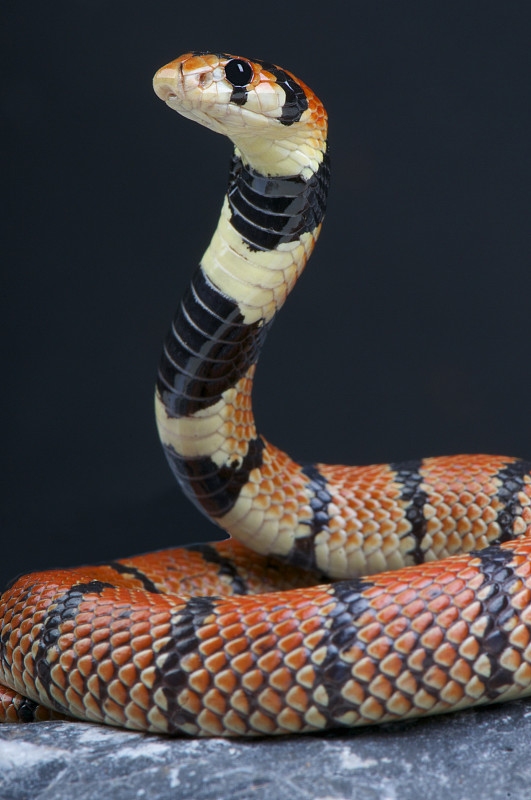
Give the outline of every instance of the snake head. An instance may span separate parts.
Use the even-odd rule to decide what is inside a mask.
[[[319,164],[326,146],[327,117],[324,108],[311,89],[290,73],[267,62],[211,52],[194,52],[185,54],[158,70],[154,77],[153,84],[155,92],[169,106],[180,114],[230,138],[246,162],[264,174],[275,175],[302,174],[315,171]]]

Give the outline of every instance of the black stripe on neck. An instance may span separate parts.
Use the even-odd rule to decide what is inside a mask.
[[[248,442],[248,452],[243,458],[218,466],[210,457],[190,458],[179,455],[171,445],[162,445],[170,467],[186,496],[204,513],[210,517],[221,517],[230,511],[234,506],[244,485],[248,482],[251,471],[262,466],[263,460],[264,440],[260,436]]]
[[[281,110],[281,114],[277,121],[286,126],[289,126],[299,121],[303,113],[308,107],[308,100],[302,87],[284,70],[269,62],[258,59],[254,62],[260,64],[263,68],[274,76],[278,84],[283,90],[285,94],[286,100]]]
[[[157,388],[168,415],[172,417],[184,417],[215,404],[224,392],[235,385],[247,372],[250,366],[256,362],[269,326],[258,321],[250,325],[245,324],[237,303],[224,295],[209,281],[203,270],[200,266],[195,272],[175,316],[172,326],[166,338],[158,372]]]
[[[296,241],[305,233],[314,231],[324,217],[330,178],[330,165],[328,152],[325,152],[318,170],[308,181],[300,176],[276,177],[268,177],[245,165],[239,156],[234,155],[229,179],[228,198],[231,211],[231,223],[244,240],[251,250],[272,250],[282,243]]]

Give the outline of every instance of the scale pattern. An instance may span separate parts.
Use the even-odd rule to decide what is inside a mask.
[[[93,566],[29,574],[15,581],[0,597],[0,722],[74,717],[158,733],[237,736],[304,732],[417,717],[531,694],[531,463],[514,458],[486,455],[441,457],[363,467],[298,464],[257,432],[250,399],[258,356],[272,322],[304,268],[321,230],[330,176],[326,112],[315,94],[292,74],[269,63],[200,51],[186,54],[157,72],[154,90],[173,110],[231,138],[235,150],[219,224],[178,308],[163,348],[156,390],[156,417],[164,453],[182,489],[195,505],[232,536],[229,541],[147,554]]]

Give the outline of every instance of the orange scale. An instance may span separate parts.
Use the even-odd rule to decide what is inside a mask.
[[[434,653],[434,658],[437,663],[450,668],[454,663],[457,657],[457,653],[455,647],[448,642],[444,642]]]
[[[320,614],[320,611],[318,607],[312,604],[305,607],[297,609],[297,615],[299,619],[303,621],[311,618],[316,616]]]
[[[429,686],[435,689],[440,690],[447,684],[448,678],[445,672],[435,665],[429,668],[424,676],[423,681]]]
[[[408,631],[401,635],[395,640],[394,645],[395,649],[399,652],[405,655],[409,654],[415,646],[417,641],[417,636],[412,631]],[[387,626],[386,633],[388,633],[388,629],[392,626]]]
[[[194,671],[202,667],[203,662],[200,656],[197,652],[191,652],[181,657],[180,662],[180,666],[182,670],[189,673]]]
[[[266,613],[265,609],[260,609],[246,614],[241,618],[246,628],[246,635],[250,638],[256,638],[270,632],[271,627],[268,621],[264,620]]]
[[[378,610],[377,618],[382,625],[386,626],[393,621],[400,612],[400,609],[398,605],[394,603],[390,603],[387,597],[384,606],[379,608],[377,604],[378,600],[373,601],[372,606],[375,610]]]
[[[104,642],[95,645],[92,649],[92,654],[95,660],[98,661],[102,660],[107,654],[110,650],[110,646],[108,642]]]
[[[412,670],[416,672],[422,672],[425,659],[427,655],[427,651],[422,648],[418,648],[410,654],[407,660],[408,667]]]
[[[67,652],[61,654],[59,658],[59,662],[66,673],[73,668],[76,657],[72,649]]]
[[[75,635],[72,633],[68,633],[64,634],[61,634],[57,641],[57,647],[61,650],[67,650],[74,646],[76,639]]]
[[[482,517],[483,521],[488,524],[493,523],[497,520],[498,510],[492,506],[488,506],[483,510]]]
[[[34,623],[32,618],[30,614],[29,618],[23,619],[20,623],[20,632],[22,636],[28,633],[32,628]],[[4,618],[5,623],[8,623],[7,614]],[[0,614],[2,613],[0,608]],[[16,624],[13,625],[16,627]]]
[[[133,655],[131,647],[127,646],[123,646],[112,650],[111,657],[114,663],[121,666],[130,661]]]
[[[281,695],[271,687],[267,687],[259,694],[258,699],[259,704],[268,712],[276,715],[282,710],[283,704]]]
[[[451,596],[460,594],[466,588],[463,580],[459,578],[455,578],[450,582],[446,585],[445,590],[446,593]]]
[[[431,612],[436,615],[441,613],[448,607],[451,601],[446,594],[441,594],[433,600],[427,603],[427,610]]]
[[[82,656],[78,661],[77,666],[80,673],[86,678],[92,674],[93,670],[93,660],[92,655]]]
[[[206,658],[204,663],[209,672],[213,674],[219,672],[226,666],[227,662],[227,658],[224,652],[219,652]]]
[[[453,602],[457,608],[464,608],[472,603],[475,597],[475,593],[472,588],[469,587],[455,596]]]
[[[132,637],[148,633],[154,629],[160,622],[154,617],[150,620],[146,619],[134,622],[131,625],[129,622],[129,630]],[[169,623],[168,626],[169,629]]]
[[[197,718],[197,723],[200,727],[201,731],[210,735],[219,736],[223,734],[223,724],[217,715],[209,709],[203,709]]]
[[[261,491],[270,495],[274,492],[274,484],[272,480],[264,476],[264,479],[261,484]]]
[[[367,683],[369,683],[373,679],[376,672],[376,667],[372,659],[365,657],[353,665],[352,670],[354,677]]]
[[[207,708],[214,713],[221,716],[226,713],[227,707],[227,701],[223,694],[217,688],[212,688],[203,696],[202,701]],[[196,712],[200,707],[200,702],[198,697],[197,701]]]
[[[137,679],[137,670],[135,666],[132,662],[128,662],[119,668],[118,674],[119,678],[125,685],[129,687],[133,686]]]
[[[218,651],[222,648],[224,644],[223,639],[219,636],[217,636],[202,642],[199,646],[200,653],[206,656],[209,656]]]
[[[459,620],[449,627],[446,633],[448,640],[453,644],[461,644],[466,638],[468,636],[469,628],[467,624],[464,620],[459,619]]]
[[[75,643],[73,647],[74,653],[78,656],[84,656],[90,652],[92,647],[92,642],[88,637],[83,639],[78,639]]]
[[[441,700],[451,705],[455,705],[464,697],[464,692],[461,686],[457,682],[452,680],[447,683],[445,687],[441,690],[440,694]]]
[[[133,661],[137,668],[141,670],[148,668],[151,664],[153,660],[153,653],[151,650],[147,650],[140,653],[136,653],[133,657]]]
[[[110,631],[108,627],[98,628],[94,629],[92,633],[91,638],[94,643],[97,643],[102,641],[108,639],[110,635]]]
[[[311,633],[315,630],[320,627],[322,623],[319,617],[315,616],[303,621],[299,622],[298,630],[304,635]]]
[[[368,643],[373,641],[378,636],[382,633],[382,626],[380,622],[372,622],[362,628],[358,631],[358,639],[363,642]]]
[[[246,631],[245,627],[239,620],[232,624],[226,626],[223,624],[220,625],[220,631],[222,638],[227,641],[239,638],[245,635]]]
[[[310,663],[304,666],[297,672],[296,677],[297,682],[305,688],[308,689],[313,689],[316,681],[316,674],[314,668]]]
[[[393,693],[393,687],[389,680],[384,676],[380,674],[370,683],[369,689],[374,696],[382,700],[388,700]]]
[[[402,591],[399,591],[394,599],[398,603],[403,606],[407,606],[411,604],[417,600],[417,594],[412,588],[408,587],[403,590],[401,585]],[[389,587],[389,591],[395,593],[391,587]],[[424,603],[420,601],[422,603],[422,607],[424,607]]]
[[[83,698],[83,704],[90,717],[91,720],[103,721],[104,715],[96,699],[90,694],[86,694]]]
[[[521,611],[531,604],[531,589],[524,587],[513,596],[511,602],[513,607],[517,610]]]
[[[152,627],[148,626],[142,626],[142,630],[135,631],[134,634],[135,637],[142,637],[149,634],[150,638],[154,641],[164,638],[170,633],[171,627],[169,623],[156,625]]]
[[[515,571],[516,574],[523,579],[527,577],[531,574],[531,558],[528,560],[524,561],[518,565]]]
[[[253,669],[243,675],[241,680],[242,686],[245,689],[252,692],[257,692],[262,686],[264,682],[264,677],[261,671],[257,669]]]
[[[427,611],[426,612],[411,620],[411,626],[412,630],[420,634],[424,632],[433,622],[434,616],[431,612]]]
[[[289,668],[295,671],[298,671],[304,667],[308,658],[308,654],[305,647],[301,647],[297,649],[288,653],[284,658],[284,664]]]
[[[272,671],[269,676],[269,684],[275,689],[284,693],[285,695],[292,686],[294,678],[290,670],[284,666],[281,667]]]
[[[516,649],[509,647],[500,655],[500,663],[502,667],[510,671],[515,672],[519,668],[522,661],[520,653]]]
[[[84,695],[85,689],[85,682],[81,674],[77,668],[73,670],[69,671],[68,678],[69,683],[72,691],[76,693],[80,696]],[[70,695],[67,689],[67,697]]]
[[[239,673],[243,675],[254,667],[255,663],[255,658],[253,654],[247,650],[239,655],[231,659],[231,667]]]
[[[424,648],[431,650],[436,650],[441,644],[444,639],[444,633],[438,628],[434,627],[430,629],[425,631],[420,638],[420,642]]]
[[[237,679],[234,673],[231,669],[226,669],[214,676],[214,683],[217,689],[218,689],[229,695],[233,693],[237,686]]]
[[[197,638],[201,640],[207,640],[218,636],[221,628],[237,622],[239,618],[236,612],[231,615],[219,616],[216,622],[204,625],[196,631]]]
[[[470,588],[477,588],[480,586],[483,579],[481,573],[478,572],[477,568],[473,567],[467,565],[466,567],[458,572],[458,577],[468,583],[476,580],[480,577],[481,581],[477,586],[473,586]]]
[[[129,699],[129,695],[126,689],[123,685],[119,680],[116,679],[109,682],[107,688],[107,692],[110,698],[118,705],[122,707],[125,706]]]
[[[245,692],[240,689],[238,689],[232,693],[230,698],[229,698],[231,706],[238,711],[245,715],[249,714],[250,707],[249,700]]]
[[[255,655],[260,656],[265,653],[276,645],[277,641],[276,637],[272,634],[268,634],[257,639],[251,644],[251,650]]]
[[[89,600],[87,601],[94,610],[93,624],[94,628],[105,627],[110,627],[113,622],[113,608],[111,604],[99,605]]]
[[[13,674],[16,670],[21,675],[24,670],[24,658],[22,652],[18,649],[14,651],[11,657],[12,666]]]
[[[460,503],[456,503],[451,506],[451,516],[456,520],[460,519],[466,515],[467,511],[466,507]]]
[[[273,611],[269,616],[270,621],[273,622],[275,635],[279,637],[279,639],[292,633],[297,629],[297,621],[293,617],[293,613],[290,608],[282,608],[277,611]]]
[[[385,636],[383,636],[370,643],[367,647],[367,654],[380,661],[387,656],[392,645],[392,640]]]

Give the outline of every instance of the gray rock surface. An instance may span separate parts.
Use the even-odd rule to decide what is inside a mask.
[[[0,800],[104,800],[144,799],[234,800],[405,800],[423,798],[434,800],[531,800],[531,701],[518,702],[414,722],[362,729],[354,732],[245,741],[217,739],[173,739],[118,730],[90,724],[53,722],[22,725],[6,725],[0,728]]]

